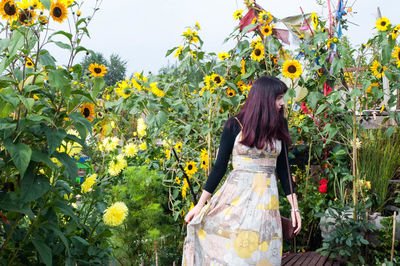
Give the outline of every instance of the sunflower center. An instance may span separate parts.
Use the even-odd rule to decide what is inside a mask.
[[[192,170],[193,168],[193,166],[192,165],[188,165],[188,170]]]
[[[83,114],[85,118],[86,118],[90,116],[90,112],[89,108],[84,108]]]
[[[207,163],[203,160],[202,163],[204,165]]]
[[[294,65],[290,65],[288,68],[288,72],[291,73],[296,73],[297,69]]]
[[[55,7],[53,10],[53,15],[58,18],[62,16],[62,11],[60,7]]]
[[[9,3],[11,2],[7,2],[4,6],[4,12],[8,15],[10,16],[15,15],[16,11],[16,9],[15,5],[11,4]]]
[[[261,50],[260,49],[256,49],[254,52],[256,56],[260,56],[261,54]]]
[[[95,69],[94,67],[94,72],[98,74],[100,74],[102,72],[101,68],[96,67]]]
[[[264,30],[267,34],[269,32],[269,28],[265,28]]]
[[[384,22],[383,20],[381,23],[381,26],[385,26],[386,24],[385,20]]]
[[[397,55],[397,59],[400,60],[400,50]]]
[[[220,76],[219,78],[218,76],[214,78],[214,80],[217,84],[221,82]]]
[[[18,18],[21,23],[24,24],[31,20],[32,19],[32,15],[30,11],[26,10],[22,10],[19,15],[19,18]]]

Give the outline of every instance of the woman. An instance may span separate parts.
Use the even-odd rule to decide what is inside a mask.
[[[283,96],[287,89],[286,85],[277,78],[270,76],[263,76],[255,81],[241,110],[236,116],[229,118],[224,127],[216,162],[208,178],[198,203],[189,211],[185,218],[187,224],[187,236],[184,244],[182,265],[280,265],[282,253],[282,233],[279,209],[277,182],[275,176],[276,171],[291,207],[291,215],[296,234],[301,230],[301,218],[295,193],[291,196],[288,173],[286,160],[287,152],[287,144],[291,142],[286,122],[283,115]],[[226,171],[231,153],[233,169],[220,189],[211,198],[211,196]],[[282,145],[286,150],[281,152]],[[209,198],[209,203],[205,205]]]

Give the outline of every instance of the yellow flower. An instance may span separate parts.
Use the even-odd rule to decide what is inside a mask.
[[[147,143],[146,142],[142,142],[139,146],[139,149],[142,150],[146,150],[147,148]]]
[[[271,35],[272,33],[272,29],[274,25],[272,24],[268,25],[270,24],[268,24],[261,27],[261,32],[265,37],[266,35],[266,37]]]
[[[174,57],[179,57],[177,56],[181,55],[182,51],[184,47],[180,45],[179,46],[174,55]]]
[[[79,11],[78,9],[76,13],[78,17],[82,15],[80,14],[82,14],[80,10]]]
[[[236,237],[233,244],[233,247],[239,257],[244,258],[250,258],[252,255],[258,248],[259,237],[257,233],[252,231],[241,231]]]
[[[385,105],[383,104],[380,110],[380,112],[381,114],[384,110],[385,109]]]
[[[10,22],[16,20],[18,16],[18,8],[15,3],[14,0],[2,0],[0,3],[0,15],[1,15],[3,19],[10,21]]]
[[[252,53],[251,56],[252,59],[259,62],[263,59],[265,54],[264,47],[262,44],[257,44],[254,48]]]
[[[243,76],[246,72],[245,67],[245,60],[242,59],[241,62],[241,73]]]
[[[236,20],[240,20],[242,17],[243,10],[236,10],[233,15],[234,19]]]
[[[197,32],[196,31],[192,31],[190,28],[188,29],[184,32],[183,33],[184,37],[186,37],[186,38],[189,42],[190,43],[195,42],[193,43],[197,43],[199,41]]]
[[[390,26],[390,21],[385,17],[383,17],[379,19],[376,22],[376,28],[380,31],[387,31],[389,24]]]
[[[201,30],[201,28],[198,22],[196,20],[195,27],[197,30]]]
[[[81,113],[81,115],[91,122],[92,122],[95,115],[94,107],[95,107],[94,103],[84,103],[80,109]]]
[[[179,142],[175,144],[174,148],[177,153],[181,152],[182,144],[183,143]]]
[[[188,176],[189,177],[191,177],[197,172],[198,168],[197,169],[195,162],[193,161],[189,161],[191,162],[186,163],[186,167],[184,168],[185,172]]]
[[[123,97],[125,99],[129,97],[132,93],[132,85],[128,83],[128,82],[124,80],[124,81],[119,82],[116,84],[115,91],[116,94]]]
[[[97,176],[97,174],[92,174],[86,179],[85,180],[81,185],[81,191],[82,193],[86,193],[90,191],[91,191],[92,186],[95,184]]]
[[[61,153],[65,152],[66,153],[71,157],[73,157],[81,152],[82,148],[82,147],[79,143],[70,141],[67,141],[63,140],[61,145],[57,149],[57,151]],[[79,133],[75,130],[71,129],[67,131],[67,134],[79,137]]]
[[[120,154],[115,157],[113,157],[109,165],[108,173],[112,176],[117,176],[123,169],[127,167],[127,162],[125,159],[123,154]]]
[[[104,213],[103,217],[103,221],[106,225],[113,226],[117,226],[123,223],[128,213],[128,209],[124,202],[116,202],[105,210]]]
[[[228,53],[224,52],[220,53],[218,53],[218,57],[219,57],[221,61],[222,59],[222,61],[230,57],[230,55]]]
[[[400,65],[400,47],[396,47],[398,46],[394,47],[394,51],[392,53],[392,57],[396,59],[397,66],[399,69]]]
[[[372,91],[372,87],[379,87],[379,83],[371,83],[369,87],[366,89],[366,93],[371,93]]]
[[[34,65],[33,61],[28,57],[26,59],[25,66],[29,68],[32,68]]]
[[[236,93],[234,89],[228,88],[226,91],[226,92],[228,96],[228,97],[232,97],[235,96]]]
[[[138,137],[140,138],[146,135],[146,132],[147,126],[143,118],[139,118],[137,121],[137,127]]]
[[[178,184],[182,183],[181,182],[180,178],[177,176],[175,178],[175,182]]]
[[[373,75],[377,77],[378,78],[382,78],[384,75],[384,71],[387,70],[387,67],[382,67],[382,65],[376,60],[375,60],[370,68],[371,72],[372,70]]]
[[[157,87],[157,83],[153,82],[154,83],[150,83],[150,91],[155,95],[158,97],[162,97],[165,96],[165,93]]]
[[[48,22],[48,20],[46,16],[40,16],[39,15],[38,20],[41,25],[46,25]]]
[[[191,204],[189,208],[189,212],[194,206],[194,203],[192,201]]]
[[[220,75],[216,74],[212,74],[211,77],[211,79],[216,86],[223,86],[225,82],[225,81]]]
[[[100,151],[110,152],[115,150],[117,147],[119,143],[119,139],[116,137],[106,137],[101,143],[99,148],[101,147]]]
[[[53,19],[54,20],[60,23],[61,23],[66,19],[68,14],[67,9],[67,7],[64,1],[57,0],[56,2],[54,1],[51,2],[51,5],[50,14]]]
[[[370,181],[364,181],[364,185],[368,191],[369,190],[371,189],[371,185]]]
[[[168,161],[170,159],[171,155],[171,150],[167,149],[165,151],[165,155]]]
[[[400,24],[396,26],[395,26],[390,34],[392,38],[392,39],[396,39],[398,36],[400,32]]]
[[[302,72],[301,64],[296,60],[286,60],[283,64],[282,68],[282,72],[283,76],[288,78],[293,79],[297,78],[301,75],[303,71]]]
[[[314,29],[317,29],[318,23],[318,18],[316,13],[314,12],[312,12],[311,17],[313,24]]]
[[[133,143],[129,143],[129,144],[125,146],[124,150],[124,154],[129,158],[130,158],[134,157],[137,153],[139,148],[138,147],[137,145]]]
[[[268,24],[273,20],[273,16],[270,13],[270,12],[263,11],[259,13],[258,18],[258,22],[261,24]]]
[[[103,77],[106,72],[107,74],[107,68],[103,65],[102,64],[100,65],[97,63],[92,63],[89,67],[89,71],[90,71],[92,76],[97,77]]]
[[[32,9],[31,8],[31,1],[27,0],[22,0],[22,1],[17,3],[18,9],[19,7],[18,14],[19,12],[18,17],[19,22],[23,25],[31,25],[35,22],[36,16],[36,12]]]
[[[200,156],[201,158],[201,165],[200,167],[206,171],[207,170],[209,166],[209,162],[208,153],[206,149],[202,149],[201,152]]]

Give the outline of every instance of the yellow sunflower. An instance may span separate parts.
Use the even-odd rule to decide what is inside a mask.
[[[259,13],[258,18],[258,22],[261,24],[268,24],[273,20],[273,16],[269,13],[271,12],[261,11],[263,12]]]
[[[89,103],[87,102],[86,104],[85,102],[81,108],[80,107],[81,115],[91,122],[93,121],[93,117],[95,116],[95,105],[93,103]]]
[[[228,53],[224,52],[220,53],[218,53],[218,56],[221,60],[222,61],[230,57],[230,55]]]
[[[223,86],[225,82],[225,80],[220,75],[216,74],[212,74],[211,77],[211,79],[216,86]]]
[[[186,167],[184,169],[185,173],[189,176],[187,177],[194,177],[192,176],[196,173],[198,168],[196,166],[195,162],[191,161],[187,163],[186,162]]]
[[[380,31],[387,31],[389,24],[390,26],[390,21],[385,17],[383,17],[379,19],[376,22],[376,28]]]
[[[41,25],[44,25],[48,23],[48,20],[46,16],[40,16],[39,15],[38,20]]]
[[[180,45],[179,46],[174,55],[174,57],[176,57],[180,56],[184,47]]]
[[[67,5],[63,2],[65,1],[57,0],[56,2],[52,1],[50,12],[50,14],[53,19],[54,20],[60,23],[61,23],[66,19],[68,14],[67,9]]]
[[[254,48],[252,53],[251,56],[252,59],[259,62],[263,59],[265,54],[264,47],[262,44],[257,44]]]
[[[396,47],[398,46],[394,47],[394,51],[392,53],[392,57],[396,59],[397,67],[400,68],[400,47]]]
[[[192,42],[196,43],[199,41],[198,37],[198,33],[196,31],[192,31],[190,28],[188,29],[184,32],[183,33],[184,37],[186,37],[186,39],[190,42],[188,43],[192,43]]]
[[[301,65],[297,60],[287,60],[283,63],[282,70],[283,76],[288,78],[293,79],[297,78],[303,73]]]
[[[107,68],[103,65],[102,64],[100,65],[96,63],[92,63],[89,67],[89,71],[90,71],[92,76],[97,77],[103,77],[106,72],[107,74]]]
[[[379,87],[379,83],[371,83],[369,87],[366,89],[366,93],[368,93],[368,94],[372,92],[372,87],[377,87],[378,88]]]
[[[400,32],[400,24],[396,26],[395,26],[392,31],[390,35],[391,35],[392,39],[397,39],[398,36]]]
[[[234,19],[236,20],[240,20],[242,17],[243,10],[236,10],[233,15]]]
[[[270,25],[268,24],[261,27],[261,33],[265,36],[270,36],[272,34],[272,30],[273,26],[272,24]]]
[[[38,0],[31,0],[30,3],[32,8],[35,9],[41,10],[43,11],[45,9],[42,3]]]
[[[201,152],[200,156],[201,158],[201,168],[205,170],[206,171],[208,169],[209,163],[208,153],[206,149],[202,149]]]
[[[0,3],[0,14],[2,17],[2,18],[7,20],[12,21],[16,20],[18,16],[18,9],[14,1],[15,0],[2,0]]]
[[[226,91],[226,92],[228,96],[228,97],[232,97],[235,96],[236,93],[234,89],[228,88]]]
[[[313,24],[314,29],[316,29],[318,25],[318,18],[316,13],[314,12],[312,12],[311,17]]]
[[[377,77],[378,78],[382,78],[384,75],[384,71],[388,68],[386,67],[382,67],[382,65],[376,60],[375,60],[370,68],[371,72],[372,70],[373,75]]]
[[[246,72],[245,65],[245,60],[242,59],[240,65],[241,63],[241,73],[243,76]]]
[[[33,61],[28,57],[26,59],[25,66],[29,68],[33,67],[34,65]]]
[[[37,16],[35,11],[34,10],[30,10],[28,5],[27,9],[23,8],[19,8],[18,17],[18,21],[23,25],[29,26],[33,24],[35,22],[36,16]],[[24,2],[19,2],[22,3]]]

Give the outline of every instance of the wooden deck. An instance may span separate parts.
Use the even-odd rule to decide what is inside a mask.
[[[323,256],[318,253],[311,251],[313,252],[297,253],[292,253],[283,255],[281,265],[285,265],[289,266],[294,265],[299,266],[301,265],[306,266],[310,265],[315,266],[338,266],[342,265],[339,262],[330,260],[329,261],[328,256]]]

